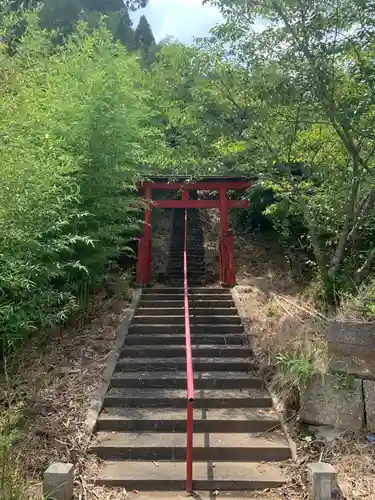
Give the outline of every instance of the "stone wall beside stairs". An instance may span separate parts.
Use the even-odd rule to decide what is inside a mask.
[[[301,419],[311,424],[324,425],[331,425],[338,428],[355,431],[366,429],[370,432],[375,432],[375,323],[356,323],[335,321],[329,327],[327,337],[328,343],[329,373],[324,375],[316,375],[310,382],[301,399]]]
[[[151,269],[152,281],[158,281],[160,278],[165,277],[166,268],[168,263],[168,257],[171,234],[172,226],[172,210],[166,209],[155,208],[152,212],[152,239],[151,243],[152,247],[152,254]]]

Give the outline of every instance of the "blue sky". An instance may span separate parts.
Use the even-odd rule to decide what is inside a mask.
[[[143,13],[147,18],[153,30],[154,35],[157,41],[167,36],[171,36],[184,43],[191,43],[194,37],[198,37],[207,35],[210,29],[223,20],[217,8],[207,5],[202,5],[202,0],[149,0],[149,5],[132,16],[135,26]]]

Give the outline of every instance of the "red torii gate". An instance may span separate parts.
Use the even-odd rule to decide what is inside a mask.
[[[229,208],[248,208],[249,201],[245,200],[227,200],[227,190],[249,189],[252,185],[250,181],[226,180],[209,180],[195,183],[173,182],[143,182],[142,187],[144,196],[146,200],[144,227],[144,234],[139,239],[138,257],[136,278],[139,285],[149,285],[151,278],[151,217],[152,207],[161,208],[194,208],[198,209],[207,208],[215,208],[220,210],[220,241],[219,245],[220,251],[220,278],[222,284],[231,286],[236,284],[236,278],[234,252],[234,238],[229,226]],[[182,199],[174,200],[152,200],[152,190],[182,190]],[[189,196],[189,190],[214,191],[219,191],[219,200],[192,200]]]

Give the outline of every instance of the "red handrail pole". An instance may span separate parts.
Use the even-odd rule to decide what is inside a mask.
[[[187,407],[187,441],[186,464],[186,492],[193,492],[193,455],[192,457],[193,449],[193,431],[194,411],[193,402],[188,400]]]
[[[195,399],[194,390],[194,382],[192,358],[191,335],[190,324],[189,304],[187,270],[187,242],[188,226],[187,209],[185,209],[185,221],[184,244],[184,303],[185,325],[186,357],[187,390],[187,437],[186,460],[186,489],[189,493],[193,491],[193,424],[194,418],[193,409],[194,411],[193,404]]]

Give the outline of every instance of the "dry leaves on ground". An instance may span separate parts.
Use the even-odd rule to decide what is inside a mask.
[[[75,465],[77,489],[84,490],[84,481],[81,474],[88,444],[88,437],[85,424],[93,393],[100,383],[108,356],[114,344],[117,328],[129,314],[129,295],[108,299],[102,291],[96,295],[91,310],[66,327],[48,332],[45,336],[31,338],[26,347],[19,351],[8,363],[9,382],[5,385],[5,380],[1,381],[2,387],[0,392],[6,393],[6,403],[18,404],[22,409],[21,419],[24,431],[24,438],[20,444],[20,457],[27,479],[31,486],[31,499],[40,499],[40,481],[43,473],[48,466],[55,461],[70,462]]]

